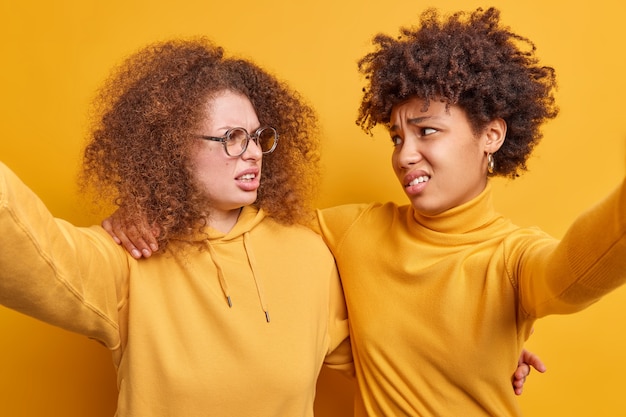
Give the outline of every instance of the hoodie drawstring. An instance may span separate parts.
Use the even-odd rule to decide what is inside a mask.
[[[249,233],[247,232],[243,234],[243,243],[255,283],[260,304],[265,316],[266,322],[270,323],[270,317],[267,303],[264,296],[260,278],[256,266],[256,261],[249,242]],[[230,295],[228,286],[221,267],[217,261],[217,256],[212,244],[208,241],[208,245],[210,256],[217,270],[218,278],[222,291],[227,301],[228,305],[232,308],[232,301]]]
[[[266,320],[269,324],[270,319],[268,307],[264,297],[260,278],[257,276],[256,263],[255,257],[249,244],[249,233],[245,232],[243,236],[244,247],[246,251],[250,266],[256,286],[259,300],[262,309],[265,315]]]
[[[214,249],[210,242],[207,242],[209,250],[210,256],[217,270],[218,278],[222,291],[225,297],[230,309],[232,306],[232,301],[229,292],[228,286],[226,280],[224,279],[223,272],[221,267],[216,260],[216,254]]]

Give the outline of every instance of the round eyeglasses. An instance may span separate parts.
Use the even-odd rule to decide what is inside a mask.
[[[249,141],[252,139],[261,150],[263,154],[268,154],[274,151],[278,143],[279,135],[273,127],[265,126],[257,129],[254,133],[250,134],[244,128],[240,127],[231,128],[221,137],[198,135],[198,137],[202,139],[221,142],[227,155],[233,157],[237,157],[243,154],[247,149]]]

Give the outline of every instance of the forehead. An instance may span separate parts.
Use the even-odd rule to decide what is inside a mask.
[[[220,113],[232,113],[236,114],[249,112],[256,113],[249,98],[243,94],[227,90],[223,90],[209,97],[206,103],[207,104],[206,109],[210,115],[220,115]]]
[[[204,107],[204,116],[201,123],[205,126],[209,124],[216,128],[243,127],[247,129],[253,128],[257,128],[259,121],[255,110],[251,102],[248,97],[242,94],[228,90],[224,90],[208,98]]]
[[[409,121],[413,119],[428,118],[437,116],[450,115],[450,110],[451,106],[442,101],[427,101],[417,97],[413,97],[402,101],[392,107],[390,118],[390,125],[394,126],[398,123],[404,121]]]
[[[458,105],[448,103],[440,100],[428,101],[415,97],[402,101],[393,107],[388,128],[391,133],[396,132],[410,126],[423,126],[426,124],[433,124],[429,127],[434,127],[440,129],[471,129],[475,134],[478,130],[473,125],[466,111]]]

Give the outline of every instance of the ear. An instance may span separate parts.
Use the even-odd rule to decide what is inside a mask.
[[[484,149],[485,153],[492,154],[496,152],[500,148],[504,142],[506,136],[507,126],[505,121],[501,118],[496,118],[487,124],[484,130],[483,134],[485,138]]]

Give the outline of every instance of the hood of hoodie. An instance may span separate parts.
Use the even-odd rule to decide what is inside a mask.
[[[219,242],[225,242],[243,238],[243,245],[256,288],[260,306],[267,322],[270,322],[269,310],[266,298],[263,291],[263,278],[259,272],[253,250],[250,242],[249,233],[266,217],[264,211],[252,206],[245,206],[242,210],[234,227],[227,233],[220,232],[214,229],[207,227],[203,232],[199,240],[205,240],[211,258],[216,268],[219,282],[226,301],[231,308],[237,300],[233,300],[229,291],[228,282],[228,278],[224,274],[219,257],[215,250],[214,245]]]

